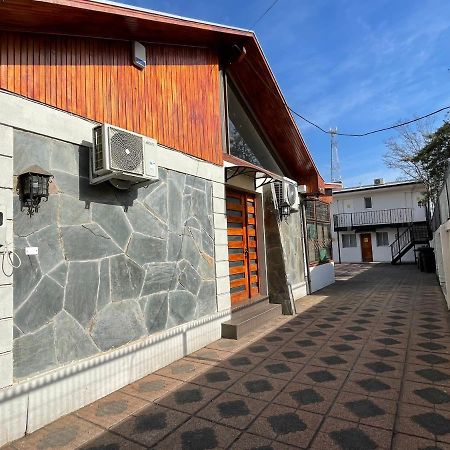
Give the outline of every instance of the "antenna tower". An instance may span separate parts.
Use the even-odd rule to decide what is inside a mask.
[[[340,182],[342,181],[340,164],[338,152],[337,131],[337,127],[329,130],[331,141],[331,182]]]

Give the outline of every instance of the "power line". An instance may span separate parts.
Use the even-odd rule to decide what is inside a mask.
[[[270,11],[279,1],[280,0],[275,0],[266,10],[255,22],[252,26],[253,29]]]
[[[446,106],[414,119],[371,131],[360,133],[343,133],[326,130],[319,125],[308,119],[290,107],[282,95],[282,99],[286,107],[290,112],[304,121],[309,124],[313,126],[322,132],[329,135],[332,134],[339,136],[350,137],[363,137],[397,128],[413,123],[432,116],[446,110],[450,110],[450,106]],[[243,59],[249,64],[253,71],[273,94],[278,97],[279,94],[271,87],[255,68],[248,58]]]

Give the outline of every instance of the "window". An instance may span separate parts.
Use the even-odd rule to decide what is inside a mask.
[[[319,264],[328,262],[332,257],[332,249],[331,230],[329,210],[329,205],[320,201],[308,200],[306,204],[307,237],[308,243],[308,259],[310,263],[317,263]]]
[[[389,241],[388,232],[378,232],[377,231],[376,236],[377,247],[388,246],[389,246]]]
[[[342,244],[343,248],[357,247],[356,235],[354,234],[343,234],[342,237]]]
[[[364,198],[365,208],[367,209],[372,208],[372,198],[370,197],[366,197]]]
[[[252,119],[251,115],[240,96],[230,83],[227,83],[228,120],[229,138],[229,153],[232,155],[251,163],[281,175],[282,173],[271,152],[265,140]]]

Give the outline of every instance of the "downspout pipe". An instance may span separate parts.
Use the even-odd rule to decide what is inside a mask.
[[[302,198],[301,205],[301,210],[300,219],[302,223],[303,241],[304,250],[305,258],[306,272],[306,276],[307,288],[308,294],[311,294],[311,281],[309,263],[309,259],[307,241],[306,217],[305,208],[305,202]]]

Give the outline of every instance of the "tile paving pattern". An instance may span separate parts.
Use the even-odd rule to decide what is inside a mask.
[[[298,302],[298,317],[278,317],[239,341],[220,340],[132,384],[5,447],[9,449],[93,449],[112,450],[153,448],[164,449],[247,449],[282,450],[292,448],[335,450],[407,449],[438,450],[450,449],[450,330],[446,306],[434,275],[420,273],[415,266],[366,265],[356,264],[336,266],[337,283]]]

